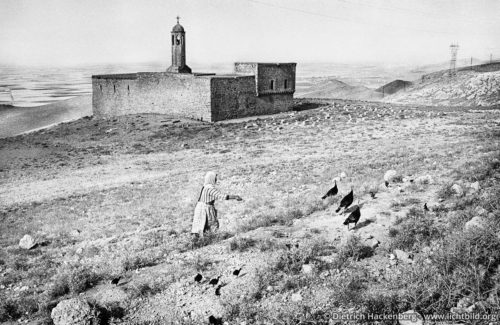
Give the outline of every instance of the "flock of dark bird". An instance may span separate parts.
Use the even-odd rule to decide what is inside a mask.
[[[351,209],[348,209],[354,201],[354,196],[353,189],[351,186],[351,191],[341,199],[339,206],[336,211],[338,214],[343,208],[343,214],[350,212],[349,216],[345,220],[343,224],[348,226],[348,230],[351,223],[354,223],[355,228],[361,216],[359,201],[358,199],[358,205],[351,206]],[[339,193],[336,180],[334,185],[321,199],[325,199],[328,197],[333,197]],[[371,198],[375,198],[375,193],[373,193]]]
[[[220,278],[223,276],[221,275],[218,276],[207,281],[209,285],[216,286],[215,291],[215,295],[220,297],[221,293],[221,288],[228,284],[226,283],[220,283]],[[212,315],[210,315],[208,319],[210,324],[218,325],[222,325],[223,323],[222,318],[218,318]],[[198,273],[194,276],[194,281],[201,284],[203,279],[204,278],[202,274]],[[236,269],[232,271],[233,276],[238,277],[240,274],[243,267],[238,268],[240,269]]]
[[[355,228],[360,219],[361,215],[359,199],[358,200],[358,204],[352,205],[354,198],[353,188],[351,185],[351,191],[343,197],[339,204],[339,205],[335,212],[338,213],[343,209],[342,214],[350,213],[343,223],[350,231],[350,224],[354,223],[354,228]],[[217,276],[219,277],[211,278],[207,283],[215,288],[215,296],[221,296],[221,288],[228,284],[226,283],[219,283],[222,275]],[[334,186],[328,190],[326,194],[321,199],[325,199],[337,195],[339,192],[336,179],[334,185]],[[223,321],[221,317],[217,317],[210,315],[208,319],[209,324],[218,325],[222,325]],[[203,281],[203,275],[199,273],[194,276],[194,281],[201,284],[207,281]],[[121,276],[111,279],[111,284],[117,286],[121,278]],[[243,267],[241,267],[232,271],[233,276],[238,277]],[[370,192],[371,199],[376,199],[376,192]],[[429,211],[427,204],[426,202],[423,207],[425,211]],[[288,243],[286,245],[287,249],[292,249],[292,244]],[[385,186],[389,188],[389,182],[385,181]],[[300,244],[295,243],[294,247],[298,248]]]

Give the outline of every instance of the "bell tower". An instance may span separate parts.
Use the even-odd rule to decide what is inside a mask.
[[[171,66],[167,70],[167,72],[176,73],[191,73],[191,69],[186,65],[186,54],[185,45],[186,41],[184,28],[179,23],[180,16],[177,16],[177,24],[173,28],[171,32],[171,40],[172,62]]]

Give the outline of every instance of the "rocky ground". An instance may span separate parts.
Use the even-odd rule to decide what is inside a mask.
[[[446,75],[421,82],[416,82],[413,86],[408,88],[393,95],[387,96],[383,100],[391,103],[410,104],[436,105],[471,106],[485,106],[500,105],[500,71],[488,72],[481,73],[477,72],[464,70],[457,72],[456,76],[450,77]]]
[[[484,260],[468,263],[488,279],[480,289],[471,289],[467,282],[445,300],[442,289],[470,274],[466,267],[456,274],[440,264],[442,249],[449,241],[448,234],[460,234],[468,228],[497,229],[490,225],[499,206],[494,199],[498,184],[500,111],[482,108],[402,106],[391,104],[347,101],[303,100],[296,106],[297,111],[265,117],[212,124],[194,123],[158,115],[141,115],[102,120],[87,118],[30,134],[0,140],[0,213],[2,228],[0,235],[0,319],[5,322],[48,323],[53,319],[58,325],[72,317],[84,320],[100,314],[103,322],[134,324],[207,324],[212,316],[230,324],[296,324],[301,322],[336,323],[335,315],[359,315],[354,312],[400,313],[412,309],[422,313],[470,310],[489,312],[495,310],[496,270],[500,257],[493,254],[486,268]],[[218,202],[221,230],[192,246],[189,233],[192,214],[204,174],[210,169],[220,173],[220,189],[243,196],[244,201]],[[353,188],[354,203],[361,207],[361,220],[349,230],[342,224],[347,215],[335,213],[340,199]],[[340,191],[336,197],[320,200],[336,179]],[[220,275],[219,283],[213,287],[207,281]],[[199,272],[204,277],[199,284],[193,278]],[[488,243],[495,249],[496,242],[490,238]],[[120,277],[117,286],[109,282]],[[241,268],[238,277],[232,271]]]

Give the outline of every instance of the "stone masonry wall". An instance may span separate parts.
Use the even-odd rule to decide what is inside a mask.
[[[237,118],[259,114],[256,108],[255,78],[252,76],[229,76],[225,77],[211,77],[212,103],[212,122],[223,120]]]
[[[211,121],[211,90],[210,79],[204,78],[198,78],[190,74],[146,73],[136,73],[138,74],[121,75],[93,76],[92,80],[93,88],[93,110],[95,116],[111,116],[142,113],[158,113],[207,121]]]
[[[268,94],[285,93],[291,92],[292,94],[295,90],[295,64],[281,64],[259,64],[258,68],[257,81],[258,95]],[[274,89],[271,89],[271,80],[273,83]],[[285,88],[285,80],[288,82]]]
[[[93,112],[95,116],[101,117],[143,113],[156,113],[189,118],[210,122],[255,115],[265,115],[289,110],[293,104],[293,94],[295,90],[295,63],[235,63],[235,75],[222,76],[168,73],[143,73],[112,75],[98,75],[92,77],[93,97]],[[274,83],[271,88],[271,79]]]
[[[276,113],[288,111],[292,108],[294,102],[293,99],[293,94],[278,94],[264,95],[257,97],[257,110],[259,111],[259,115],[273,114]]]

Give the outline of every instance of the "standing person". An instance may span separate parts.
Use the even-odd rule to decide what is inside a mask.
[[[199,196],[198,201],[195,208],[191,233],[192,233],[194,240],[200,236],[203,236],[203,233],[213,230],[217,230],[219,227],[219,223],[217,217],[217,211],[214,205],[214,200],[229,200],[233,199],[239,201],[243,199],[237,195],[228,195],[223,193],[215,187],[217,180],[217,173],[210,171],[205,176],[204,185],[201,190]]]

